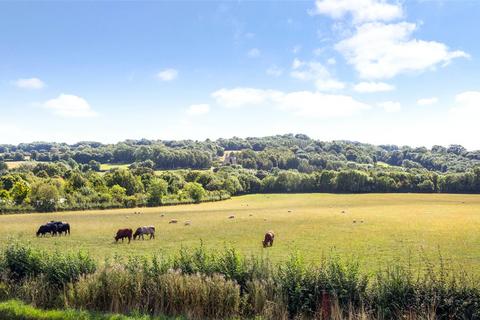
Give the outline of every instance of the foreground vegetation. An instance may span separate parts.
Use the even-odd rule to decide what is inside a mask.
[[[265,193],[305,193],[320,192],[343,193],[480,193],[480,153],[454,144],[447,148],[436,146],[431,149],[390,146],[375,146],[345,141],[323,142],[311,139],[304,135],[286,135],[261,138],[207,140],[203,142],[131,140],[114,145],[86,142],[73,145],[50,143],[39,143],[0,146],[0,213],[144,207],[223,200],[235,195]],[[11,161],[19,161],[20,165],[13,166]]]
[[[232,248],[220,253],[207,251],[202,246],[190,251],[182,250],[171,256],[115,258],[98,265],[88,255],[81,253],[44,252],[22,243],[11,243],[3,252],[1,260],[1,293],[3,298],[18,299],[42,308],[70,308],[110,313],[181,316],[191,319],[217,319],[261,317],[265,319],[310,318],[327,318],[333,313],[338,316],[361,315],[365,318],[396,319],[404,316],[446,319],[480,319],[480,288],[477,280],[465,274],[451,271],[441,263],[436,268],[426,262],[424,271],[413,271],[408,265],[394,264],[371,275],[362,273],[357,262],[340,260],[334,257],[325,258],[318,264],[306,264],[299,256],[293,255],[287,260],[274,264],[267,259],[250,256],[245,257]]]

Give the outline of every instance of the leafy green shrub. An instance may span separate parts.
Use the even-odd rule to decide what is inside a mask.
[[[81,251],[76,254],[70,253],[64,253],[64,254],[57,252],[50,255],[46,262],[42,271],[49,283],[53,285],[60,286],[65,285],[70,282],[78,281],[81,276],[94,273],[96,269],[96,264],[91,256]]]
[[[30,276],[36,276],[40,274],[44,268],[45,261],[45,257],[39,250],[35,250],[31,247],[25,244],[21,244],[17,242],[9,244],[5,250],[4,255],[5,267],[9,273],[9,276],[16,280],[20,280]]]
[[[480,287],[477,279],[453,272],[442,264],[436,269],[429,265],[414,274],[408,266],[392,264],[389,268],[370,276],[363,274],[357,262],[339,260],[335,257],[324,259],[319,265],[305,264],[300,256],[294,254],[288,260],[273,266],[267,258],[245,257],[232,248],[226,248],[221,252],[207,251],[203,246],[190,250],[183,248],[174,256],[116,258],[97,267],[91,257],[84,253],[47,253],[19,243],[8,244],[0,260],[0,297],[15,297],[41,307],[73,307],[95,311],[177,316],[181,315],[196,319],[247,318],[261,317],[265,319],[318,318],[325,295],[329,297],[327,307],[331,307],[337,318],[388,319],[408,318],[469,319],[480,319]]]
[[[56,252],[50,254],[40,250],[32,248],[31,245],[15,242],[8,245],[4,253],[4,263],[5,269],[10,277],[15,280],[22,280],[26,278],[42,275],[49,284],[59,286],[76,281],[83,275],[95,273],[96,265],[92,257],[83,252],[78,252],[77,254]]]

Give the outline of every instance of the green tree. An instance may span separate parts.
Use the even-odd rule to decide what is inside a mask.
[[[111,172],[107,174],[105,178],[107,182],[107,185],[111,187],[115,185],[119,185],[125,189],[127,195],[132,195],[138,192],[142,192],[143,186],[139,177],[134,176],[130,170],[123,169],[119,169]]]
[[[201,184],[194,182],[190,182],[186,184],[185,185],[183,189],[187,195],[197,203],[198,203],[205,197],[206,193],[204,189]]]
[[[434,185],[432,181],[428,179],[421,182],[417,185],[417,188],[422,192],[433,192],[434,190]]]
[[[7,190],[1,189],[0,190],[0,204],[4,202],[9,202],[11,200],[11,196],[9,192]]]
[[[150,206],[158,206],[162,204],[162,200],[163,198],[167,193],[168,188],[168,184],[165,180],[158,178],[151,180],[147,193],[148,191],[147,200],[147,204]]]
[[[79,190],[87,185],[87,179],[82,176],[79,172],[74,172],[70,177],[68,180],[69,185],[75,190]]]
[[[4,189],[8,190],[12,190],[11,189],[16,182],[21,180],[21,178],[17,175],[7,174],[9,175],[2,176],[0,179],[1,184],[2,184]]]
[[[16,204],[22,204],[28,196],[31,190],[30,187],[26,181],[20,180],[15,183],[12,188],[10,192],[12,197]]]
[[[126,192],[125,188],[124,188],[119,185],[115,185],[110,188],[110,193],[112,197],[116,202],[123,203],[126,197]]]
[[[42,183],[35,184],[32,188],[31,202],[33,206],[34,206],[36,210],[44,212],[48,212],[55,211],[57,207],[60,195],[59,191],[56,186],[52,183],[40,182]]]
[[[94,160],[90,160],[88,164],[91,170],[98,172],[100,171],[101,167],[101,166],[100,162]]]

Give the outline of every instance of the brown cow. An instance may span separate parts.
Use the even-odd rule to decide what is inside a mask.
[[[133,233],[132,229],[119,229],[117,232],[116,236],[114,238],[116,242],[121,239],[123,243],[124,239],[124,238],[128,238],[128,242],[129,244],[132,238],[132,233]]]
[[[264,238],[263,242],[262,240],[263,246],[264,248],[273,246],[274,237],[275,237],[274,233],[273,231],[269,231],[265,234]]]

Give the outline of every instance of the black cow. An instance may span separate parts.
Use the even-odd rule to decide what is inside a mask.
[[[57,229],[56,225],[52,224],[46,224],[40,226],[36,234],[38,238],[38,236],[45,236],[46,234],[50,234],[51,236],[56,235],[57,231]]]
[[[50,225],[52,225],[56,227],[56,232],[60,235],[61,235],[64,233],[66,236],[67,234],[70,235],[70,227],[69,223],[58,221],[51,221],[47,224]]]

